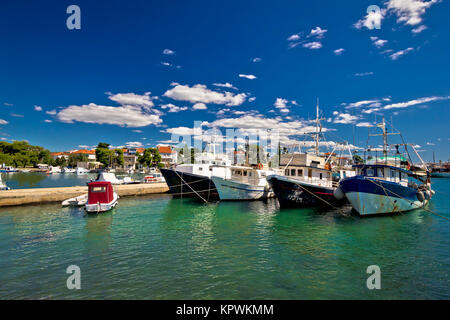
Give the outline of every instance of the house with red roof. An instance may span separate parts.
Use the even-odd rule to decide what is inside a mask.
[[[170,146],[166,145],[157,145],[158,152],[160,153],[161,157],[161,162],[165,164],[165,166],[170,166],[176,163],[177,161],[178,155],[177,151]]]

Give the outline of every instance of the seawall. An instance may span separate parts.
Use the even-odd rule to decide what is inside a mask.
[[[67,199],[88,193],[87,186],[79,186],[77,187],[38,188],[28,189],[19,189],[4,191],[0,191],[0,207],[11,206],[60,202]],[[113,186],[114,190],[121,197],[143,195],[163,193],[167,192],[169,190],[166,183],[149,183],[147,184],[140,184],[118,185]]]

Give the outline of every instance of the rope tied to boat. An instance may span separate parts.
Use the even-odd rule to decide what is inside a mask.
[[[206,203],[209,201],[206,200],[198,193],[181,177],[175,169],[174,171],[183,183],[187,185],[192,191]]]

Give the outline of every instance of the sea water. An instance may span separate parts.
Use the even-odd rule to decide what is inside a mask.
[[[121,198],[117,208],[106,214],[88,216],[81,208],[61,208],[59,204],[0,208],[0,299],[312,299],[450,299],[450,222],[423,210],[387,217],[361,218],[346,208],[342,211],[319,212],[313,209],[298,209],[280,210],[277,200],[246,202],[227,202],[204,204],[188,199],[174,199],[169,195]],[[436,196],[427,208],[450,219],[450,179],[433,179]],[[367,267],[375,264],[381,269],[381,289],[369,290],[367,286]],[[66,268],[73,264],[80,268],[81,289],[68,290]]]

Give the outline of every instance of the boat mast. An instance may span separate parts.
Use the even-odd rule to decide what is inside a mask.
[[[320,120],[325,120],[320,118],[319,117],[319,98],[317,98],[316,113],[316,120],[315,118],[316,125],[316,129],[315,136],[316,134],[315,141],[315,152],[316,156],[319,156],[319,149],[320,133],[322,128],[321,125]]]

